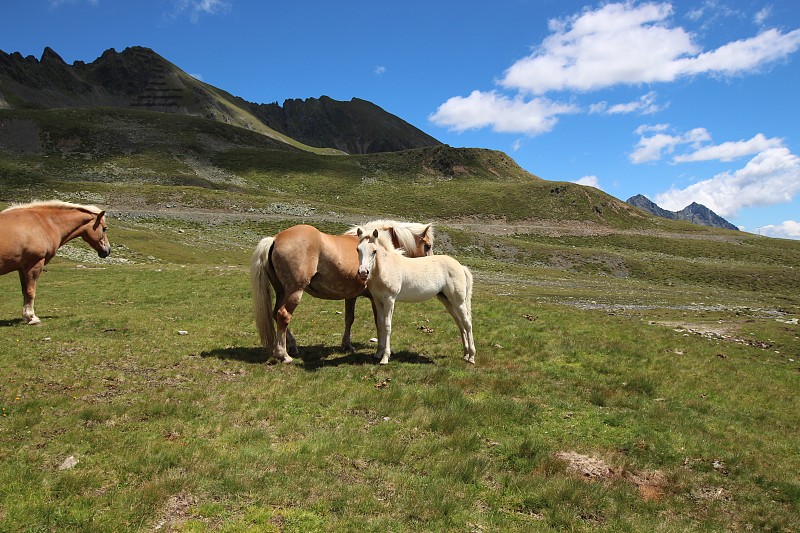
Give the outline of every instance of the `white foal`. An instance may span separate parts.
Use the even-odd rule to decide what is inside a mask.
[[[465,361],[475,364],[475,348],[472,330],[471,299],[473,278],[470,271],[453,258],[445,255],[435,255],[412,259],[405,257],[393,247],[390,239],[377,231],[368,234],[358,229],[359,278],[365,282],[375,304],[379,343],[376,358],[380,358],[380,364],[387,364],[391,353],[390,341],[393,312],[395,301],[410,302],[421,302],[435,297],[439,299],[454,319],[461,333]]]

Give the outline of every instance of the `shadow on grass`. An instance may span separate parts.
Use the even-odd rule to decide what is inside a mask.
[[[372,350],[365,351],[365,347],[356,345],[357,351],[353,353],[343,353],[339,347],[320,345],[302,346],[298,355],[294,356],[295,362],[302,361],[302,369],[309,371],[315,371],[323,367],[335,367],[345,365],[361,366],[366,365],[377,365],[377,361],[373,356]],[[264,364],[269,362],[265,350],[260,347],[255,348],[233,347],[200,352],[200,357],[206,358],[210,357],[226,360],[234,360],[254,364]],[[433,364],[432,360],[424,356],[408,352],[400,352],[392,355],[391,362],[395,362],[411,364]]]
[[[22,318],[16,318],[14,319],[0,320],[0,327],[10,327],[20,325],[27,325]],[[56,319],[61,318],[57,315],[40,315],[39,317],[42,322],[41,323],[30,327],[37,327],[43,324],[52,319]]]

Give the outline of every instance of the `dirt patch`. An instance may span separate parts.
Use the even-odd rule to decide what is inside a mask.
[[[668,481],[664,473],[658,470],[650,471],[628,471],[623,468],[610,465],[601,459],[577,453],[573,451],[565,452],[557,452],[553,455],[558,459],[565,462],[568,470],[578,474],[587,481],[608,481],[616,479],[621,479],[635,486],[642,500],[650,501],[662,499]]]
[[[169,498],[161,512],[160,516],[153,527],[153,531],[171,531],[179,529],[191,515],[190,508],[197,504],[197,498],[193,496],[185,494],[178,494]]]

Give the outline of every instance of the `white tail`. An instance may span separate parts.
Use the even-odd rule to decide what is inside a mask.
[[[252,257],[250,272],[251,286],[253,295],[255,320],[262,344],[268,352],[268,356],[272,355],[275,346],[276,332],[272,314],[274,296],[269,274],[270,264],[269,256],[274,241],[274,237],[265,237],[257,245]]]

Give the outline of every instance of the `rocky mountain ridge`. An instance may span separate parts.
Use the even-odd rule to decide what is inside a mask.
[[[626,202],[656,216],[673,220],[682,220],[705,226],[734,230],[738,231],[740,229],[715,213],[707,207],[701,204],[694,202],[683,209],[677,212],[664,209],[644,196],[640,194],[629,198]]]
[[[95,106],[131,108],[202,117],[250,129],[303,149],[309,147],[353,154],[387,152],[441,145],[439,141],[374,104],[355,98],[349,102],[337,101],[324,96],[319,99],[287,100],[284,105],[252,103],[195,79],[147,47],[130,47],[121,52],[109,49],[91,63],[76,61],[70,66],[49,46],[39,59],[16,52],[9,54],[0,50],[0,109],[46,109]]]

